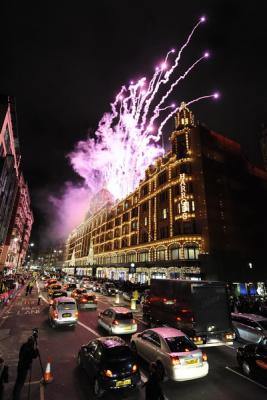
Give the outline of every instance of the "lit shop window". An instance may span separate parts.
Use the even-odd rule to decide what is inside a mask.
[[[141,252],[139,255],[139,261],[142,262],[148,261],[148,257],[149,259],[148,255],[149,255],[147,251],[145,252]]]
[[[174,260],[182,258],[181,255],[181,248],[177,247],[173,248],[171,248],[170,251],[170,257],[173,261]]]
[[[198,259],[199,253],[199,249],[196,247],[185,247],[184,250],[184,258],[187,259]]]
[[[163,248],[159,248],[161,249],[157,249],[156,254],[157,260],[165,260],[165,249]]]

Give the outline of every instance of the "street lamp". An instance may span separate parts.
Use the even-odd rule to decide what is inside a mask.
[[[34,243],[32,241],[30,244],[30,247],[34,247]]]

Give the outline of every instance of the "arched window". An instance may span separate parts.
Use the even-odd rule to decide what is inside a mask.
[[[165,260],[165,249],[164,247],[160,247],[156,249],[156,258],[158,261],[163,260]]]
[[[128,253],[126,256],[127,263],[128,262],[136,262],[136,254],[134,253]]]
[[[180,246],[176,245],[175,245],[169,248],[169,256],[171,260],[175,260],[183,258],[182,257],[182,248]]]
[[[191,246],[185,246],[184,249],[184,258],[186,259],[193,260],[198,259],[199,254],[199,250],[198,246],[193,246],[193,245]]]
[[[143,251],[139,253],[139,261],[141,262],[145,262],[149,260],[149,255],[148,251]]]

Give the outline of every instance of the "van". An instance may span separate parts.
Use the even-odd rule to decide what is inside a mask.
[[[60,326],[75,326],[77,322],[78,318],[78,313],[76,301],[70,297],[61,297],[54,300],[53,304],[49,307],[49,321],[52,328]]]
[[[267,318],[257,315],[253,314],[237,313],[232,313],[232,322],[235,332],[237,340],[238,339],[244,340],[251,343],[260,343],[263,338],[267,336]]]

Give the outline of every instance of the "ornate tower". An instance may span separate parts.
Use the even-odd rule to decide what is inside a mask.
[[[186,103],[182,102],[178,112],[175,117],[175,130],[172,134],[170,139],[172,144],[172,153],[177,155],[178,158],[185,158],[190,155],[190,144],[189,133],[191,129],[195,126],[194,121],[194,117],[191,111],[186,107]]]

